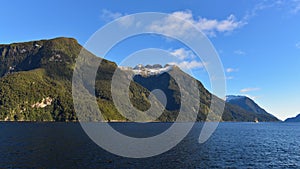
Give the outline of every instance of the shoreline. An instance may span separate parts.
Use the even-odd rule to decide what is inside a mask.
[[[0,123],[142,123],[140,124],[145,123],[206,123],[204,122],[213,123],[253,123],[257,124],[262,123],[287,123],[289,122],[279,121],[267,121],[256,123],[257,122],[245,121],[195,121],[197,122],[189,121],[178,122],[172,121],[144,121],[139,122],[129,121],[120,120],[106,121],[92,121],[88,122],[82,121],[10,121],[0,120]]]

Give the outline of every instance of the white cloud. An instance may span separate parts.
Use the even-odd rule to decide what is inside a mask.
[[[112,12],[106,9],[102,9],[100,17],[101,19],[108,22],[109,21],[111,21],[116,19],[124,15],[118,12]]]
[[[232,76],[228,76],[227,75],[226,80],[231,80],[235,78]]]
[[[206,64],[202,62],[194,61],[183,61],[178,63],[174,62],[169,63],[167,64],[174,65],[175,65],[179,67],[184,70],[189,69],[196,69],[203,68]]]
[[[299,5],[295,7],[292,11],[292,13],[296,13],[295,14],[299,12],[300,10],[300,4],[297,4]]]
[[[227,68],[225,71],[228,73],[237,72],[238,70],[239,69],[231,68]],[[230,80],[234,79],[234,76],[226,76],[226,80]]]
[[[101,12],[100,18],[104,21],[109,22],[119,18],[118,23],[119,24],[122,26],[127,27],[127,28],[133,24],[134,24],[135,20],[135,17],[132,15],[128,15],[117,12],[113,12],[106,9],[103,9]],[[140,23],[135,23],[135,27],[136,26],[138,27]],[[121,16],[123,18],[120,18]]]
[[[200,18],[195,24],[198,28],[208,35],[212,36],[216,36],[216,32],[230,32],[234,30],[243,26],[245,24],[241,21],[237,21],[236,17],[232,14],[223,20],[219,20],[219,21],[215,19]]]
[[[293,4],[293,6],[291,10],[291,13],[296,14],[300,11],[300,0],[294,0],[290,2],[294,3]]]
[[[260,88],[243,88],[245,89],[241,89],[240,92],[242,93],[246,93],[254,91],[260,90]]]
[[[246,24],[247,22],[247,21],[254,17],[258,15],[258,12],[268,8],[274,7],[275,5],[279,5],[283,2],[278,1],[270,3],[266,3],[266,1],[263,1],[255,5],[253,9],[247,12],[245,16],[244,15],[243,20]]]
[[[122,26],[126,27],[127,28],[131,26],[135,23],[135,17],[133,15],[129,15],[124,17],[123,17],[118,20],[118,23]],[[134,25],[138,27],[140,23],[137,23]]]
[[[176,49],[171,49],[169,50],[170,54],[171,54],[176,57],[178,61],[176,62],[171,62],[167,64],[175,65],[179,67],[184,70],[187,69],[196,69],[203,68],[206,64],[206,63],[194,60],[196,57],[196,55],[190,50],[188,50],[184,48],[180,48]]]
[[[192,59],[196,57],[192,51],[191,50],[187,50],[183,48],[179,48],[179,49],[170,50],[170,54],[174,55],[175,57],[181,60],[188,59]]]
[[[241,21],[237,21],[236,17],[233,15],[229,15],[226,19],[222,20],[204,18],[199,16],[196,20],[191,11],[178,11],[171,14],[162,21],[158,22],[154,22],[149,28],[153,31],[159,31],[164,33],[181,35],[188,35],[190,30],[195,26],[209,36],[216,36],[217,33],[226,33],[231,32],[236,29],[241,27],[245,24]],[[179,18],[181,19],[176,19]]]
[[[253,100],[254,100],[264,97],[260,95],[261,96],[255,96],[247,94],[245,94],[245,96]]]
[[[290,13],[293,14],[297,14],[300,10],[300,0],[282,0],[270,1],[264,0],[266,1],[262,1],[259,3],[249,12],[247,14],[244,18],[244,20],[247,20],[257,15],[258,12],[265,9],[270,8],[274,8],[278,10],[286,10]]]
[[[245,55],[247,53],[243,51],[239,49],[240,50],[235,50],[234,53],[238,55]]]
[[[228,73],[237,72],[239,70],[237,69],[231,68],[227,68],[226,71]]]
[[[300,42],[296,43],[296,45],[295,46],[300,49]]]

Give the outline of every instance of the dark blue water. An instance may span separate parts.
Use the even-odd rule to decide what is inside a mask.
[[[197,140],[202,126],[201,123],[196,124],[189,135],[176,147],[165,153],[154,157],[142,159],[133,159],[120,157],[109,153],[100,148],[87,137],[78,123],[0,123],[0,168],[300,168],[300,124],[296,123],[221,123],[216,131],[206,144],[199,144]],[[169,127],[169,123],[151,123],[146,125],[130,123],[113,123],[113,127],[132,136],[143,137],[146,135],[154,135]]]

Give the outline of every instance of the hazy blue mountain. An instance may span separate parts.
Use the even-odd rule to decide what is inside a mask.
[[[296,117],[288,118],[284,121],[286,122],[300,122],[300,115],[299,113]]]
[[[228,95],[227,97],[226,95],[226,102],[232,104],[232,105],[236,105],[246,110],[246,111],[254,113],[258,116],[265,115],[263,116],[267,116],[271,119],[276,120],[274,121],[279,120],[271,114],[266,111],[262,108],[256,103],[251,99],[249,97],[243,96]],[[256,117],[258,118],[260,117]]]

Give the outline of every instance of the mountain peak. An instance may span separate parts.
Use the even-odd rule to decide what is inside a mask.
[[[64,68],[57,73],[65,72],[66,65],[71,67],[75,63],[75,59],[79,53],[82,48],[75,38],[58,37],[53,39],[45,40],[37,40],[28,42],[14,43],[10,44],[0,45],[0,63],[5,63],[0,65],[0,78],[2,76],[20,71],[24,71],[31,70],[38,68],[46,68],[51,74],[58,68]],[[71,74],[71,72],[68,73]]]
[[[275,117],[266,111],[262,108],[250,98],[246,96],[236,95],[238,96],[233,95],[229,95],[227,96],[226,97],[226,102],[231,104],[236,105],[243,108],[244,109],[250,112],[252,112],[258,115],[266,115],[274,117],[276,119]]]
[[[14,46],[22,44],[24,45],[29,44],[36,44],[40,42],[52,41],[52,42],[56,41],[57,42],[61,42],[63,41],[68,42],[72,41],[78,43],[78,42],[75,38],[69,37],[55,37],[57,38],[44,39],[38,40],[34,40],[23,42],[15,42],[8,44],[0,44],[0,46]]]
[[[133,71],[134,74],[137,75],[149,76],[154,75],[158,75],[167,72],[171,71],[174,67],[175,66],[171,65],[166,64],[163,68],[163,66],[159,64],[149,65],[149,64],[145,66],[141,64],[139,64],[134,67],[135,68],[129,67],[120,66],[118,67],[122,70]]]

